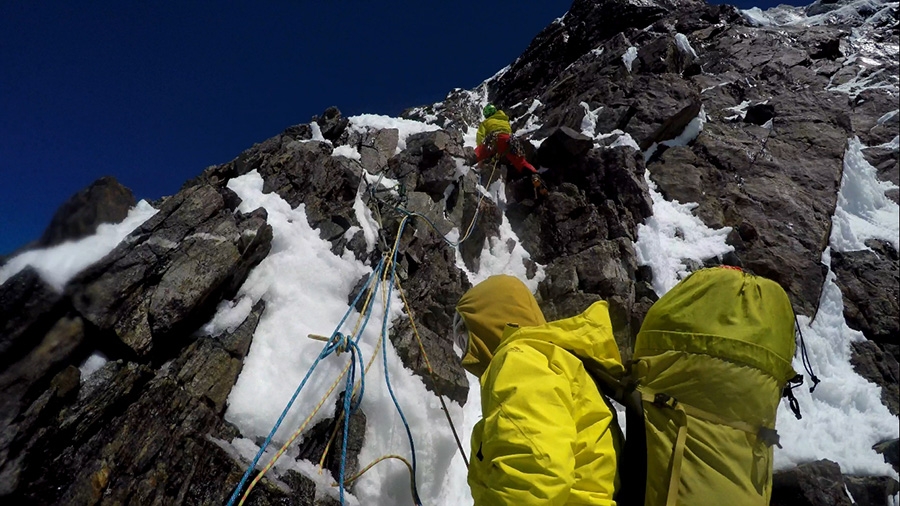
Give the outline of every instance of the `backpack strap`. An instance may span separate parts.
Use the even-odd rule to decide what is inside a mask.
[[[601,364],[589,358],[581,357],[574,353],[582,362],[602,394],[625,407],[626,417],[625,441],[618,461],[620,482],[620,487],[615,498],[618,506],[644,506],[647,477],[647,452],[644,413],[641,394],[637,389],[636,383],[628,376],[617,378],[607,372]]]

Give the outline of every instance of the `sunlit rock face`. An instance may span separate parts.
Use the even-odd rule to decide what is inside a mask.
[[[884,217],[896,212],[898,173],[898,65],[897,4],[871,0],[817,2],[807,7],[744,11],[692,1],[576,1],[568,13],[545,28],[518,59],[474,90],[452,90],[443,102],[409,109],[399,118],[343,117],[337,107],[251,147],[230,162],[207,169],[165,199],[128,236],[56,289],[35,266],[12,272],[12,258],[0,268],[0,496],[16,504],[126,503],[225,504],[248,464],[246,448],[261,444],[265,434],[229,408],[247,400],[230,397],[243,372],[257,374],[253,345],[269,315],[284,311],[285,293],[263,290],[253,271],[275,256],[291,256],[290,221],[301,215],[325,246],[319,257],[339,257],[368,272],[397,247],[394,273],[410,305],[393,319],[388,338],[402,369],[422,383],[422,396],[442,395],[456,409],[467,400],[469,384],[456,356],[451,333],[455,302],[469,287],[493,273],[514,273],[531,286],[548,320],[573,316],[596,300],[608,300],[616,339],[626,359],[647,308],[672,284],[697,268],[727,263],[776,280],[787,290],[807,329],[818,312],[841,319],[855,332],[852,363],[861,376],[882,386],[884,400],[896,416],[898,316],[897,236]],[[524,154],[540,169],[547,195],[503,163],[473,168],[474,129],[488,100],[508,113]],[[277,479],[264,479],[250,497],[253,504],[334,504],[334,496],[300,472],[280,470]],[[841,467],[825,461],[788,469],[778,477],[773,504],[796,497],[839,496],[843,488],[816,489],[817,479],[841,480]],[[299,447],[286,457],[319,461],[331,438],[345,439],[337,393],[327,415],[314,421]],[[358,469],[384,415],[376,409],[355,411],[347,431],[349,474]],[[889,477],[843,479],[856,498],[896,493],[896,481]],[[259,195],[276,195],[278,207],[246,209],[233,183],[258,177]],[[366,274],[354,273],[336,298],[362,310]],[[130,193],[106,182],[120,206],[94,214],[113,221],[125,219]],[[80,238],[90,234],[81,220],[60,222],[47,237]],[[308,353],[308,336],[283,332],[295,340],[283,355]],[[896,464],[896,441],[877,448]],[[333,452],[322,461],[333,474],[340,468]],[[92,204],[62,215],[89,215]],[[272,286],[289,273],[268,273]],[[821,303],[837,286],[840,295]]]

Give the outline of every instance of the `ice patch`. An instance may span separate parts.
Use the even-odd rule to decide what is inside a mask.
[[[896,109],[892,111],[885,114],[878,119],[877,122],[878,125],[883,125],[889,122],[898,116],[898,113],[900,113],[900,110]]]
[[[632,65],[634,61],[638,55],[638,51],[636,47],[630,46],[623,55],[622,59],[629,73],[632,71]]]
[[[862,151],[864,147],[857,136],[849,139],[844,158],[844,170],[838,197],[838,203],[832,218],[832,226],[831,245],[835,251],[844,252],[870,249],[865,244],[865,240],[876,239],[885,241],[892,245],[895,250],[900,250],[900,206],[885,196],[885,192],[898,188],[892,183],[877,180],[877,171],[864,157]]]
[[[108,362],[108,359],[102,352],[96,351],[86,358],[79,367],[80,375],[80,380],[82,383],[94,373],[102,367]]]
[[[361,155],[357,149],[351,146],[347,145],[341,145],[333,149],[332,156],[341,156],[357,161],[361,160]]]
[[[697,116],[690,121],[685,127],[681,134],[675,138],[651,145],[644,153],[644,158],[645,162],[651,159],[657,149],[659,144],[670,147],[681,146],[686,146],[695,140],[702,131],[704,124],[709,120],[702,105]]]
[[[854,475],[884,475],[897,477],[897,473],[871,448],[880,441],[897,438],[900,432],[896,419],[881,402],[881,392],[879,387],[858,375],[850,364],[851,342],[866,340],[862,334],[848,327],[843,315],[843,299],[830,268],[830,252],[826,249],[822,260],[829,268],[815,320],[799,314],[798,319],[810,360],[821,382],[812,394],[804,387],[794,389],[803,417],[799,421],[795,418],[784,401],[779,405],[776,427],[781,436],[782,449],[774,448],[774,469],[786,469],[796,465],[821,459],[828,459],[839,463],[842,473]],[[796,356],[793,364],[794,370],[803,371],[802,359]]]
[[[675,37],[677,48],[683,53],[691,56],[696,59],[697,58],[697,54],[691,45],[688,39],[685,35],[681,33],[677,33]]]

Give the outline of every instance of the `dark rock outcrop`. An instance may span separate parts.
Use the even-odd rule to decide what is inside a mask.
[[[54,215],[49,225],[37,243],[37,247],[50,247],[66,241],[79,239],[94,233],[100,224],[121,222],[135,204],[135,199],[131,191],[110,175],[99,179],[74,195],[61,206]]]
[[[209,319],[219,299],[234,293],[249,272],[269,251],[272,234],[264,209],[245,215],[229,209],[222,194],[210,186],[197,186],[185,190],[166,202],[162,209],[140,227],[111,253],[71,281],[67,291],[76,310],[101,331],[111,331],[138,356],[147,355],[157,347],[173,346],[180,348],[179,336]]]
[[[239,435],[235,429],[223,421],[224,401],[238,375],[264,305],[259,304],[235,331],[216,336],[200,336],[160,368],[125,360],[110,361],[86,379],[79,380],[79,370],[71,365],[54,375],[45,392],[28,403],[5,429],[0,444],[0,495],[12,502],[35,504],[93,504],[100,500],[120,502],[155,502],[173,504],[224,504],[244,472],[244,464],[230,456],[223,445]],[[4,372],[1,382],[18,373],[20,380],[15,389],[46,372],[32,365],[49,364],[48,353],[62,360],[83,338],[95,339],[96,329],[87,329],[77,318],[61,320],[29,357]],[[278,487],[265,479],[251,495],[249,503],[312,505],[315,486],[305,477],[289,474]],[[4,388],[4,401],[10,397],[10,389]]]
[[[868,339],[881,343],[897,343],[900,336],[900,274],[900,265],[897,252],[890,245],[880,241],[870,241],[873,250],[848,252],[844,253],[832,252],[832,269],[836,275],[836,281],[843,295],[844,305],[844,314],[848,324],[851,328],[862,331]]]
[[[785,471],[776,472],[773,477],[773,488],[770,506],[852,506],[852,502],[846,493],[839,465],[831,461],[823,460],[801,465],[795,468]]]
[[[36,270],[27,267],[0,285],[0,369],[5,369],[29,351],[60,315],[60,310],[63,298],[57,291],[43,280]]]
[[[894,415],[900,416],[900,389],[897,384],[900,380],[900,366],[896,352],[896,345],[893,353],[883,349],[884,345],[871,341],[851,342],[852,352],[851,363],[858,374],[869,381],[881,387],[883,402]]]
[[[889,477],[859,477],[842,475],[839,465],[826,459],[800,465],[793,469],[776,472],[773,477],[772,506],[879,506],[886,504],[887,498],[898,493],[900,486],[896,479]]]

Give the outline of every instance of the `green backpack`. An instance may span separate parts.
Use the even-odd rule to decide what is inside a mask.
[[[585,364],[605,393],[626,407],[626,440],[619,472],[622,482],[617,504],[628,506],[673,506],[768,505],[771,497],[773,446],[779,443],[774,427],[777,407],[782,396],[788,396],[797,418],[800,414],[790,388],[803,380],[790,365],[795,351],[795,318],[788,296],[776,282],[735,269],[721,267],[699,270],[683,280],[650,308],[637,337],[629,374],[617,379],[593,364]]]

